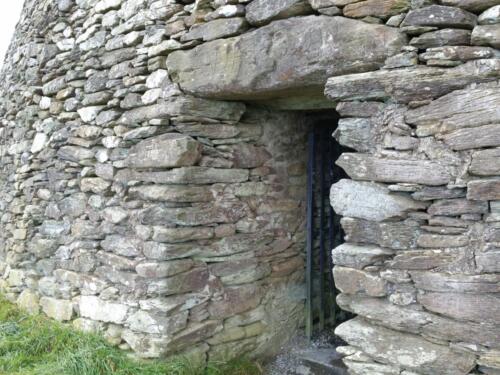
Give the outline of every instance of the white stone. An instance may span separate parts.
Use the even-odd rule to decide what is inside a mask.
[[[163,83],[167,78],[168,80],[168,72],[165,70],[158,70],[154,72],[147,78],[146,83],[147,88],[152,89],[161,87]]]
[[[107,136],[109,137],[105,137],[102,139],[102,143],[106,148],[110,149],[115,148],[119,146],[121,141],[121,138],[116,136]]]
[[[31,147],[31,153],[37,153],[41,151],[45,146],[47,142],[48,138],[46,134],[42,133],[37,133],[34,138],[33,143]]]
[[[500,23],[500,5],[495,5],[497,6],[492,7],[481,13],[478,19],[478,23],[483,25],[488,24],[493,24]]]
[[[408,197],[397,194],[391,194],[388,188],[382,184],[369,182],[365,182],[343,179],[332,186],[330,196],[331,204],[337,214],[350,217],[376,221],[380,221],[391,218],[405,217],[408,211],[421,209],[427,207],[422,202],[418,202]]]
[[[104,301],[94,296],[82,296],[79,303],[80,313],[81,316],[87,318],[98,321],[109,322],[120,324],[125,322],[129,308],[126,305]]]
[[[39,103],[39,105],[40,109],[45,110],[49,109],[51,105],[51,101],[52,102],[50,97],[44,97],[46,96],[42,97]]]
[[[122,0],[101,0],[96,4],[94,8],[97,13],[103,13],[107,11],[115,8],[119,8],[122,2]]]
[[[90,107],[85,107],[78,110],[77,111],[81,118],[83,122],[89,123],[93,121],[97,116],[97,114],[105,107],[101,106],[94,106]]]

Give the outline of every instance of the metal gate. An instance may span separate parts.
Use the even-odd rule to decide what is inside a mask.
[[[343,233],[340,224],[340,217],[336,215],[330,204],[329,197],[330,186],[342,178],[347,178],[345,172],[334,163],[344,150],[335,140],[332,135],[337,125],[337,118],[317,120],[308,133],[307,199],[307,235],[306,258],[306,334],[310,339],[314,330],[323,331],[327,326],[334,327],[341,320],[345,319],[335,302],[336,292],[332,272],[333,264],[331,254],[331,250],[343,242]]]

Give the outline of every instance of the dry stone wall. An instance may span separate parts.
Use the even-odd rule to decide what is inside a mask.
[[[270,354],[293,333],[302,320],[306,121],[302,113],[275,109],[336,109],[341,118],[334,138],[354,151],[342,155],[337,162],[351,178],[333,185],[330,198],[346,234],[346,243],[333,250],[339,306],[358,315],[335,330],[349,345],[340,349],[351,374],[372,375],[500,374],[500,150],[500,43],[500,2],[494,0],[27,0],[1,76],[1,231],[0,264],[2,291],[23,307],[88,330],[103,331],[109,341],[149,358],[187,352],[211,357],[243,353]]]

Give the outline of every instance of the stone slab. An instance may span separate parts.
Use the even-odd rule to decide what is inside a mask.
[[[470,84],[497,80],[500,70],[500,61],[495,59],[483,59],[468,62],[455,68],[443,68],[423,66],[408,68],[385,70],[367,73],[349,74],[338,77],[329,78],[326,85],[325,94],[328,98],[335,101],[376,100],[383,100],[391,98],[399,102],[405,103],[436,98],[462,88]]]
[[[321,93],[328,77],[355,72],[375,70],[381,67],[387,57],[397,53],[406,40],[405,36],[395,29],[381,25],[376,25],[340,17],[308,16],[276,21],[266,26],[237,37],[205,43],[189,51],[177,51],[169,55],[167,63],[172,79],[178,83],[184,91],[203,97],[234,100],[239,99],[252,100],[294,96],[304,96],[306,92]],[[293,59],[285,57],[293,55]]]
[[[337,214],[362,219],[377,221],[381,221],[386,219],[406,216],[408,211],[425,208],[425,204],[413,200],[407,197],[390,193],[386,186],[381,184],[343,179],[332,186],[330,196],[331,204]]]
[[[441,164],[431,161],[419,160],[389,159],[376,157],[369,154],[351,153],[343,153],[335,163],[343,168],[350,177],[357,180],[382,182],[391,183],[413,183],[427,185],[444,185],[451,181],[451,173]]]

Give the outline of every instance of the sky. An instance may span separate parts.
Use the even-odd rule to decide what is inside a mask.
[[[0,0],[2,3],[0,7],[0,67],[2,66],[5,56],[7,50],[14,31],[16,25],[19,19],[23,4],[25,0]]]

